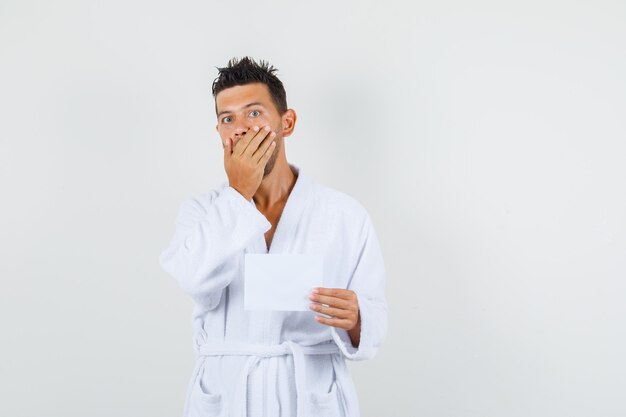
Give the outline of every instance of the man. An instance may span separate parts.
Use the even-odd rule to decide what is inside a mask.
[[[384,291],[385,272],[379,244],[369,216],[361,205],[351,197],[314,182],[286,159],[284,139],[294,133],[296,112],[288,108],[283,84],[275,75],[275,68],[245,57],[240,60],[232,59],[225,68],[218,68],[219,74],[213,84],[218,131],[224,150],[224,165],[228,180],[220,188],[184,201],[180,206],[173,238],[160,257],[161,265],[194,301],[193,330],[198,360],[189,385],[185,406],[184,417],[231,416],[303,417],[334,416],[358,417],[359,413],[356,391],[344,359],[359,360],[372,358],[386,335],[387,313]],[[324,288],[312,289],[310,311],[244,311],[244,257],[245,253],[270,254],[324,254]]]

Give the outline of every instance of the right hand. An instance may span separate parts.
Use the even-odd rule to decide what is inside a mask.
[[[235,189],[249,201],[254,195],[261,183],[265,167],[275,147],[275,142],[276,132],[270,132],[269,126],[265,126],[266,129],[257,126],[247,131],[244,136],[233,145],[232,140],[227,138],[224,148],[224,162],[225,168],[229,181],[229,185]]]

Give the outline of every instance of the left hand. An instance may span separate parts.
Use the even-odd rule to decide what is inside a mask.
[[[318,288],[313,289],[318,291],[318,293],[312,293],[309,297],[314,303],[310,304],[309,308],[316,312],[330,316],[330,318],[315,316],[315,319],[320,323],[350,331],[356,328],[360,323],[360,319],[358,298],[355,292],[351,290],[335,288]]]

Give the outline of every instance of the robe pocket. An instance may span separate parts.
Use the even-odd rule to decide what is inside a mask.
[[[343,416],[341,404],[341,394],[335,381],[334,380],[328,393],[309,392],[308,401],[308,405],[309,411],[312,415],[328,417],[339,417]]]
[[[189,417],[218,417],[222,415],[223,407],[223,401],[222,394],[217,392],[211,393],[204,388],[200,377],[199,377],[194,385],[191,396],[191,400]]]

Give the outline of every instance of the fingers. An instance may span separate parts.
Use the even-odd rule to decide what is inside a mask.
[[[354,291],[341,288],[329,288],[317,287],[313,289],[315,290],[317,294],[335,297],[344,299],[348,300],[352,300],[356,298],[356,295]]]
[[[243,134],[241,138],[235,142],[233,139],[232,148],[233,154],[237,156],[241,156],[257,132],[252,127],[245,132]]]
[[[313,293],[308,298],[315,302],[308,306],[311,310],[330,317],[315,316],[315,319],[320,323],[327,325],[344,329],[349,331],[355,327],[359,319],[359,308],[357,295],[354,291],[340,288],[322,288],[318,287],[313,289]]]
[[[270,136],[270,130],[271,132],[270,126],[266,126],[259,130],[259,131],[251,141],[245,150],[244,153],[248,156],[252,158],[254,154],[258,151],[258,149],[263,141]]]
[[[234,148],[237,155],[242,156],[244,155],[251,156],[257,149],[262,140],[266,137],[270,130],[270,126],[266,126],[262,129],[255,125],[254,128],[248,130],[242,139],[238,141]]]
[[[314,292],[308,297],[313,301],[342,309],[349,309],[354,308],[358,309],[358,298],[355,291],[338,288],[319,288],[314,288]]]
[[[227,138],[224,145],[224,153],[225,157],[229,157],[232,153],[232,142],[230,138]]]
[[[346,300],[334,297],[324,296],[318,296],[316,297],[310,297],[311,300],[319,303],[324,304],[341,309],[349,309],[353,304]]]
[[[330,316],[335,318],[344,319],[354,319],[357,313],[351,310],[347,310],[330,307],[326,307],[322,305],[318,304],[311,304],[310,307],[313,311]]]
[[[261,165],[265,166],[270,158],[275,148],[276,144],[276,142],[272,140],[267,149],[258,162],[259,165]]]
[[[264,140],[257,149],[252,156],[257,162],[261,162],[262,158],[269,153],[268,160],[273,152],[274,147],[275,143],[274,139],[276,136],[276,132],[271,132]],[[251,143],[250,147],[254,145]],[[271,151],[267,151],[271,148]]]
[[[345,319],[327,318],[316,316],[315,319],[320,323],[339,328],[347,330],[351,330],[351,324],[350,320]]]

